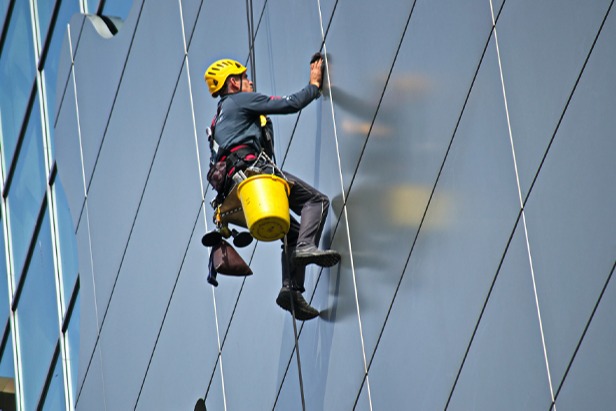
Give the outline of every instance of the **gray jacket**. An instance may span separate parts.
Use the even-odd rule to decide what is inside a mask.
[[[262,132],[260,121],[260,115],[277,114],[288,114],[297,112],[304,108],[312,101],[320,96],[319,90],[316,86],[309,84],[301,90],[291,95],[282,97],[270,96],[254,92],[241,92],[222,96],[219,101],[217,115],[213,120],[214,139],[219,147],[216,157],[216,161],[223,155],[227,154],[230,149],[241,144],[249,145],[259,152],[263,149]]]

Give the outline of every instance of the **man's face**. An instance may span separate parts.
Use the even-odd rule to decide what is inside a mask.
[[[249,80],[246,72],[244,72],[241,77],[241,86],[240,90],[243,92],[252,92],[254,91],[253,86],[253,81]]]

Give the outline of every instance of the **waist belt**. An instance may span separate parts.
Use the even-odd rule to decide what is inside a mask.
[[[245,144],[241,144],[230,149],[228,155],[223,155],[220,159],[220,161],[225,161],[227,165],[227,175],[232,176],[236,171],[244,169],[248,167],[249,163],[254,162],[258,157],[257,151],[252,147]]]

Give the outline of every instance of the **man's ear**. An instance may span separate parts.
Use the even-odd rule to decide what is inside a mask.
[[[240,89],[240,83],[236,77],[229,77],[228,90],[230,92],[234,92]]]

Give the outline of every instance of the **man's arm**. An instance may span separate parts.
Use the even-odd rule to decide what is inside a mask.
[[[269,96],[258,93],[240,93],[234,96],[239,105],[247,111],[253,114],[288,114],[297,112],[304,108],[312,101],[320,96],[319,88],[314,85],[310,84],[303,89],[291,95],[282,97],[274,96]],[[239,100],[245,100],[240,102]]]
[[[297,112],[305,107],[312,101],[320,96],[320,90],[322,82],[322,68],[323,60],[320,54],[318,53],[313,56],[310,65],[310,77],[309,84],[301,90],[288,96],[279,97],[275,96],[268,96],[257,93],[243,93],[239,98],[246,99],[242,105],[245,109],[255,114],[287,114]]]

